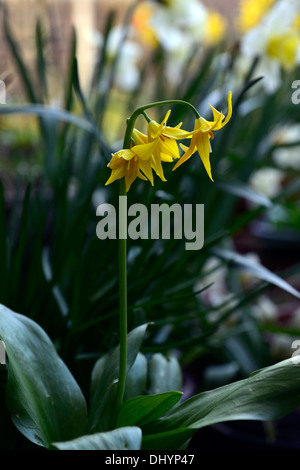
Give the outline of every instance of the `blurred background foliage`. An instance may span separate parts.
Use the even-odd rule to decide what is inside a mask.
[[[195,156],[177,171],[165,170],[167,182],[155,181],[154,187],[144,182],[135,182],[128,195],[128,203],[205,204],[205,245],[197,252],[185,250],[184,240],[128,240],[128,280],[129,330],[145,322],[153,322],[143,348],[145,354],[159,352],[177,357],[183,366],[186,394],[227,383],[292,354],[291,343],[300,336],[299,271],[300,222],[299,201],[300,179],[300,107],[292,101],[292,83],[300,77],[298,60],[300,56],[299,2],[244,0],[215,6],[214,10],[198,0],[142,1],[131,3],[80,2],[39,2],[41,9],[27,11],[35,32],[29,53],[17,27],[21,16],[12,2],[2,2],[2,31],[5,56],[1,66],[1,79],[6,83],[6,105],[1,105],[0,214],[0,303],[33,319],[45,329],[87,396],[91,369],[96,359],[118,343],[118,307],[117,248],[115,240],[99,240],[96,235],[96,207],[103,202],[118,205],[118,183],[104,187],[110,173],[106,166],[113,152],[121,148],[127,118],[138,105],[166,99],[183,99],[193,104],[205,118],[211,119],[209,103],[226,113],[228,90],[233,91],[233,117],[227,126],[215,136],[211,155],[214,183],[210,181],[199,158]],[[193,118],[184,107],[173,106],[170,124],[184,123],[184,128],[193,128]],[[65,27],[62,18],[68,15],[71,4],[77,14],[76,27]],[[157,121],[166,113],[165,107],[150,113]],[[88,16],[97,23],[87,28],[81,22]],[[9,436],[6,420],[0,433]],[[5,381],[5,371],[1,370],[2,385]],[[287,13],[280,25],[283,10]]]

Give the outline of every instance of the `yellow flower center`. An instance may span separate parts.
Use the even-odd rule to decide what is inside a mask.
[[[210,12],[207,20],[206,27],[206,39],[208,43],[212,44],[216,44],[221,41],[224,37],[226,28],[226,21],[224,17],[218,13],[216,12]]]
[[[239,7],[239,15],[237,19],[238,28],[241,32],[245,32],[257,25],[270,8],[275,2],[275,0],[241,0]]]
[[[279,35],[273,35],[270,39],[267,48],[267,54],[271,57],[276,58],[281,63],[284,68],[289,69],[294,66],[297,52],[300,42],[299,36],[296,31],[290,30],[283,34]]]

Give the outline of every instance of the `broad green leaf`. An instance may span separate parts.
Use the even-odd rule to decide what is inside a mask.
[[[155,353],[150,359],[148,363],[149,377],[149,381],[150,385],[148,389],[148,394],[157,394],[162,393],[168,391],[174,391],[181,390],[182,386],[182,377],[181,368],[179,363],[175,357],[166,357],[160,353]]]
[[[129,427],[129,426],[102,433],[97,433],[90,435],[86,435],[70,441],[64,442],[54,442],[53,446],[59,450],[140,450],[142,437],[141,430],[137,427]]]
[[[300,404],[300,366],[291,358],[255,372],[246,379],[229,384],[197,395],[171,410],[163,417],[157,421],[156,428],[152,425],[151,433],[143,439],[145,448],[162,448],[160,443],[166,437],[168,444],[172,445],[172,434],[174,438],[174,445],[178,445],[181,434],[183,444],[189,431],[194,430],[217,423],[235,420],[273,420],[278,419],[296,409]]]
[[[115,387],[113,387],[117,382],[119,374],[119,357],[120,351],[118,346],[110,353],[106,354],[97,361],[92,371],[91,390],[91,401],[89,423],[89,430],[94,432],[99,431],[103,431],[106,424],[101,422],[102,414],[104,411],[109,412],[107,408],[107,404],[112,393],[115,393]],[[128,335],[127,350],[128,348],[127,361],[127,373],[130,370],[139,352],[148,324],[144,324],[131,331]],[[114,411],[112,407],[111,414]]]
[[[27,317],[13,312],[4,306],[0,304],[0,338],[4,341],[8,360],[7,405],[12,414],[13,422],[22,434],[36,444],[47,447],[54,441],[62,441],[74,438],[86,433],[87,416],[86,403],[83,395],[77,383],[64,362],[60,359],[52,342],[43,329],[36,323]]]
[[[284,290],[300,300],[300,292],[298,291],[286,281],[259,263],[255,261],[237,253],[224,249],[215,248],[211,251],[217,256],[224,259],[235,263],[245,269],[249,270],[256,277],[272,284]]]
[[[148,363],[146,358],[143,354],[139,352],[132,366],[127,375],[126,379],[126,383],[124,395],[124,401],[131,398],[139,396],[144,394],[147,388]]]
[[[137,425],[141,426],[157,419],[171,409],[180,399],[182,395],[182,392],[176,391],[172,391],[154,395],[149,395],[141,396],[130,399],[123,403],[120,412],[116,426],[121,427],[127,425]]]
[[[166,449],[171,450],[176,450],[180,448],[192,437],[195,432],[195,429],[183,428],[176,429],[160,433],[159,431],[156,433],[143,436],[142,443],[142,450],[164,450]]]

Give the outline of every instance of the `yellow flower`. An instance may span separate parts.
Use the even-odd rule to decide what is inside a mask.
[[[231,117],[232,113],[232,100],[231,102],[232,95],[229,91],[228,100],[228,113],[225,119],[223,113],[216,110],[214,107],[210,106],[212,110],[214,121],[208,121],[201,117],[197,118],[195,122],[194,130],[189,134],[192,138],[189,147],[181,146],[185,151],[184,155],[180,159],[176,164],[173,169],[174,170],[187,160],[197,151],[211,180],[213,181],[210,162],[209,155],[211,149],[210,144],[210,139],[213,139],[213,132],[220,129],[225,126]]]
[[[159,149],[162,156],[162,161],[172,161],[175,159],[180,158],[177,142],[175,142],[179,139],[183,139],[187,137],[190,133],[186,131],[181,129],[181,123],[174,127],[167,126],[167,121],[170,115],[171,111],[169,110],[160,124],[153,120],[148,123],[147,130],[148,138],[149,142],[153,141],[158,139],[159,143]]]
[[[175,159],[180,158],[180,156],[176,139],[186,137],[190,134],[188,132],[180,129],[180,125],[174,128],[167,126],[167,122],[170,112],[169,110],[160,124],[153,120],[148,123],[147,131],[148,135],[146,135],[136,129],[133,130],[132,137],[134,144],[130,149],[123,149],[113,154],[112,158],[108,166],[112,170],[112,174],[106,183],[106,185],[110,184],[116,180],[125,177],[126,191],[128,192],[131,185],[137,177],[141,179],[149,180],[153,186],[153,169],[162,181],[166,181],[163,171],[162,162],[171,162]]]
[[[125,177],[126,191],[128,192],[132,184],[137,177],[144,180],[149,179],[153,185],[153,178],[151,164],[151,156],[156,142],[143,144],[133,146],[131,149],[123,149],[113,154],[110,162],[108,166],[112,171],[110,178],[107,180],[106,185],[110,184],[116,180]]]
[[[138,33],[144,42],[151,47],[158,47],[158,40],[154,30],[151,25],[151,19],[155,10],[155,6],[148,2],[142,2],[136,9],[133,15],[132,20],[132,24],[135,29]]]
[[[285,32],[281,34],[275,34],[270,37],[267,47],[267,54],[271,57],[276,58],[281,63],[284,68],[288,70],[292,68],[295,64],[296,59],[297,55],[297,51],[300,45],[300,37],[297,31],[292,29],[290,29]]]
[[[241,0],[239,7],[239,15],[237,21],[239,30],[242,32],[245,32],[257,25],[275,2],[275,0]]]
[[[213,11],[210,11],[209,14],[206,24],[206,33],[205,37],[206,41],[210,44],[216,44],[220,42],[224,37],[227,26],[226,19],[222,15],[217,12]]]

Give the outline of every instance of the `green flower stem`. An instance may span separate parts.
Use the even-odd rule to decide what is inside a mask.
[[[126,238],[119,238],[119,321],[120,337],[119,376],[116,400],[116,406],[114,416],[114,422],[116,422],[117,415],[123,400],[126,382],[127,358],[127,251],[126,253],[127,247]],[[131,145],[132,134],[136,120],[142,113],[147,118],[145,111],[147,109],[170,104],[178,104],[187,106],[192,110],[197,118],[199,117],[199,113],[194,106],[187,102],[179,100],[165,100],[167,101],[156,102],[148,104],[137,109],[127,121],[127,126],[124,138],[123,149],[129,149]],[[123,177],[120,182],[119,196],[126,196],[126,189],[125,180]],[[127,227],[123,227],[124,234],[126,232]],[[122,217],[121,220],[126,220],[126,217]]]
[[[126,381],[127,357],[127,242],[126,238],[119,238],[119,290],[119,331],[120,338],[119,345],[120,349],[119,364],[119,378],[117,392],[115,413],[116,412],[117,414],[122,403],[123,399]],[[126,196],[125,178],[120,179],[119,196]],[[126,216],[119,219],[126,221]],[[122,227],[124,228],[126,234],[126,227]]]
[[[185,106],[189,108],[195,115],[196,119],[200,117],[200,115],[197,110],[192,104],[182,100],[167,100],[163,101],[150,103],[139,108],[135,110],[127,122],[127,126],[125,135],[123,149],[130,148],[131,138],[135,123],[139,115],[143,114],[145,110],[156,107],[172,104],[176,104]]]

